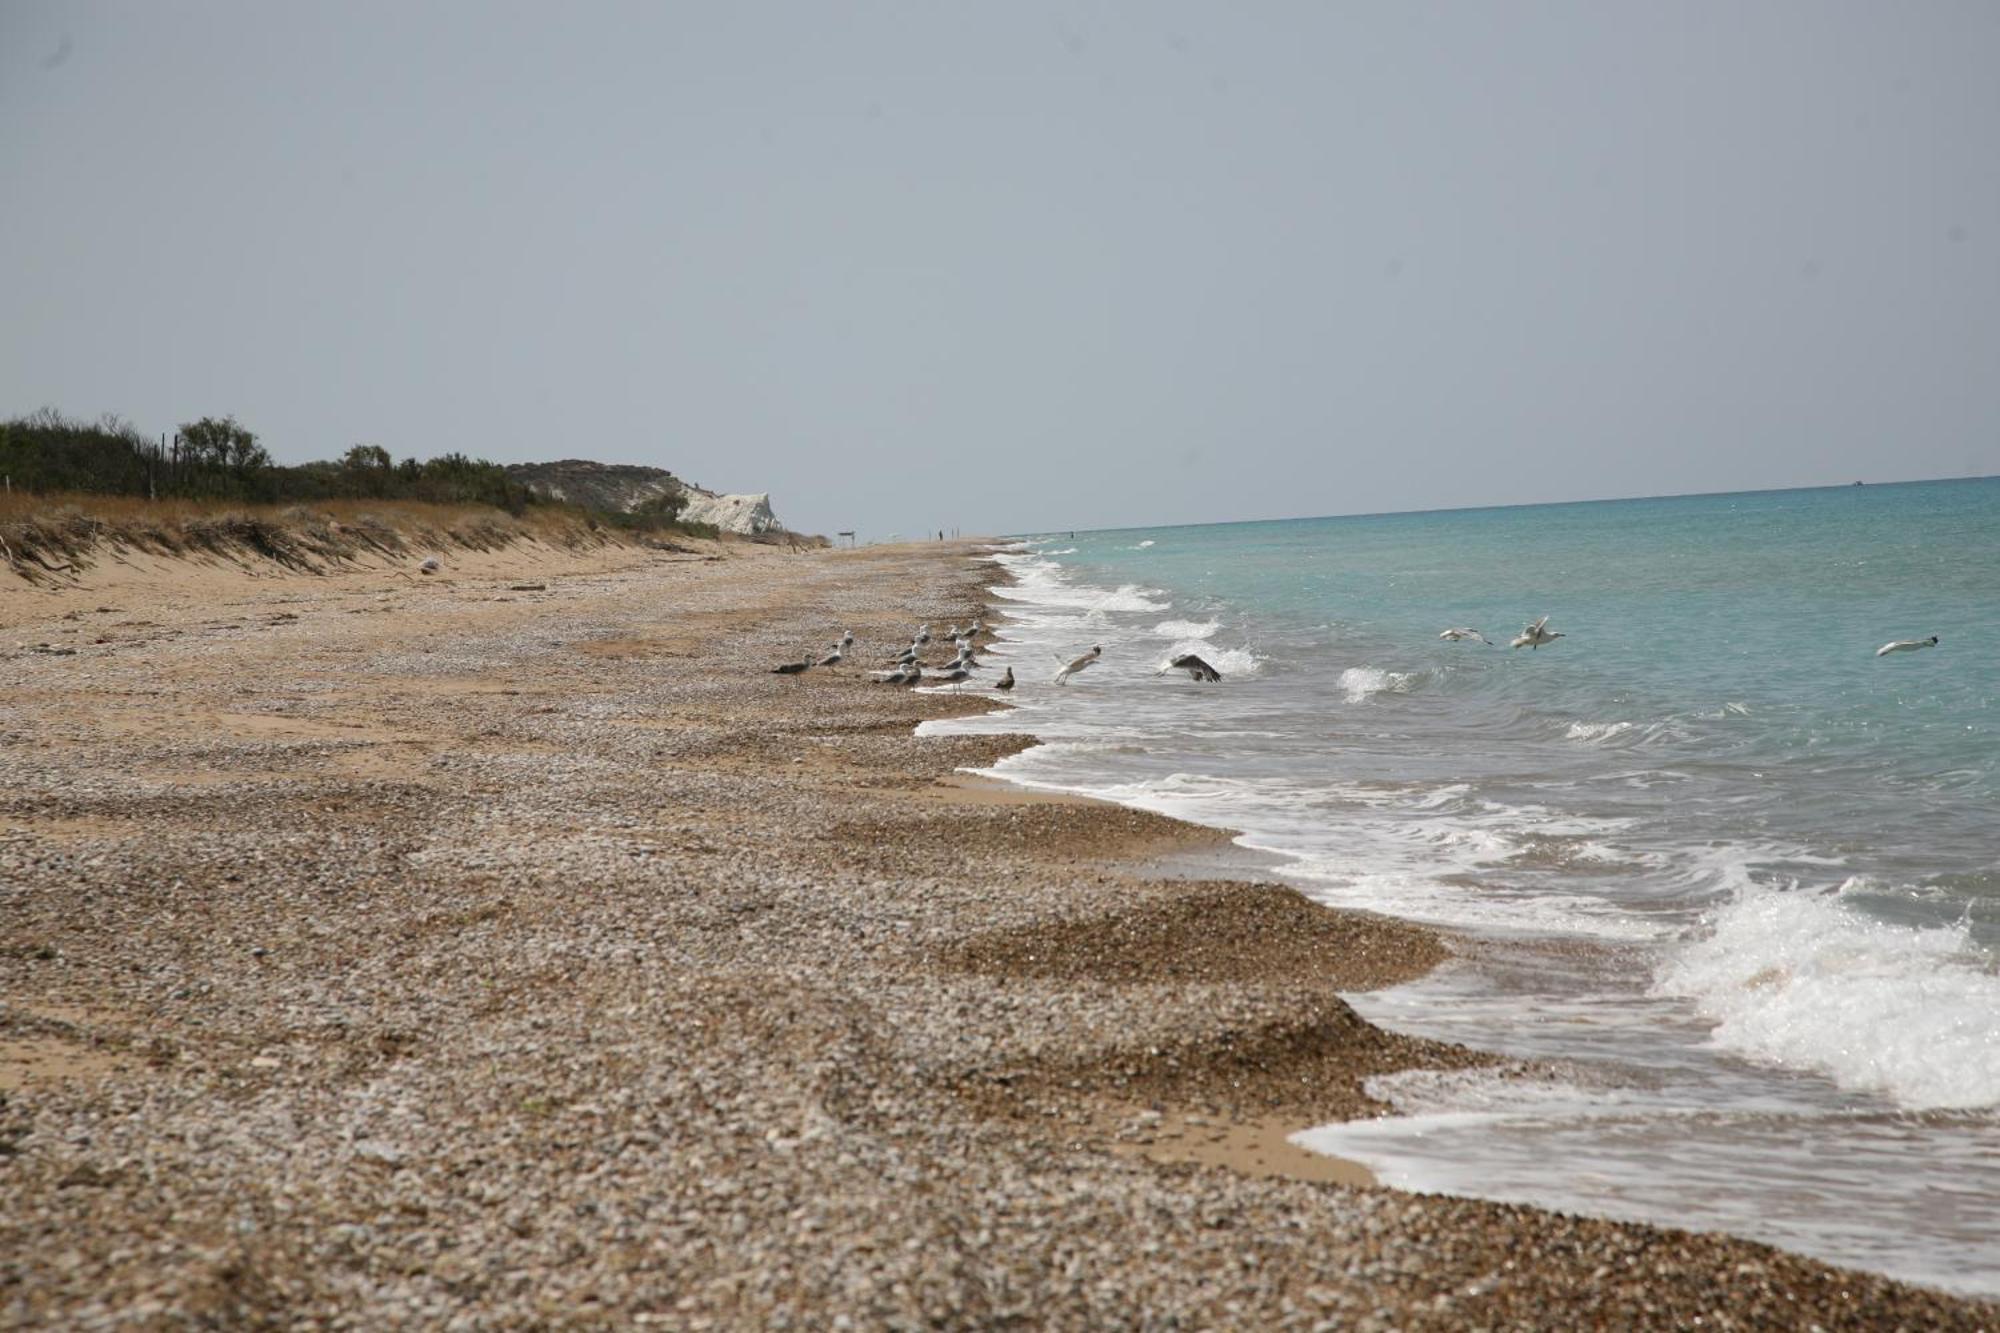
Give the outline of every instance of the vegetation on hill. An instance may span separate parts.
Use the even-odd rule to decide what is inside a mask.
[[[485,504],[517,514],[538,500],[531,488],[512,479],[503,466],[453,452],[426,460],[411,458],[397,462],[379,445],[356,445],[338,460],[279,466],[253,433],[230,417],[208,417],[182,425],[170,442],[154,441],[113,416],[89,424],[48,409],[0,423],[0,472],[10,489],[41,493],[74,492],[263,503],[312,502],[336,499],[403,499],[445,504]]]
[[[506,467],[510,478],[533,489],[540,496],[605,513],[635,513],[643,510],[671,518],[685,507],[691,489],[671,472],[655,467],[627,464],[608,464],[590,460],[567,459],[548,462],[511,464]]]
[[[91,562],[91,553],[106,547],[160,553],[250,554],[296,568],[321,568],[371,551],[382,556],[426,546],[480,548],[526,538],[568,545],[614,540],[658,543],[652,534],[717,537],[714,526],[679,522],[687,493],[672,476],[659,470],[644,499],[625,507],[597,507],[607,497],[550,495],[503,466],[456,452],[398,461],[377,444],[355,444],[337,460],[282,466],[248,429],[229,416],[186,423],[167,441],[151,439],[115,416],[88,423],[46,410],[0,422],[0,566],[32,580],[62,576]]]

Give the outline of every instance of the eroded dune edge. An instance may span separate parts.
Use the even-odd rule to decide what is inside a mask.
[[[0,1196],[0,1322],[21,1326],[274,1326],[743,1324],[1217,1326],[1991,1326],[1995,1309],[1780,1254],[1752,1243],[1341,1184],[1356,1175],[1284,1144],[1288,1129],[1374,1110],[1360,1080],[1389,1069],[1478,1062],[1479,1054],[1388,1034],[1359,1021],[1336,992],[1392,982],[1436,963],[1446,945],[1425,930],[1323,910],[1274,885],[1144,878],[1129,866],[1224,835],[1134,810],[970,787],[956,776],[1026,738],[915,738],[916,722],[987,702],[869,685],[864,669],[920,620],[962,622],[983,609],[990,568],[962,546],[790,554],[774,548],[467,553],[426,578],[374,567],[322,574],[107,564],[61,586],[0,589]],[[847,629],[858,637],[851,667],[785,678],[767,671]]]

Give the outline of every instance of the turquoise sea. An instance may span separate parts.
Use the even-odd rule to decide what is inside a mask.
[[[1018,782],[1094,794],[1241,831],[1242,844],[1281,855],[1283,875],[1320,901],[1455,927],[1466,938],[1457,960],[1418,984],[1352,999],[1371,1020],[1545,1063],[1555,1077],[1403,1074],[1379,1083],[1397,1118],[1311,1131],[1307,1144],[1369,1162],[1387,1182],[1748,1235],[1832,1260],[1967,1292],[2000,1293],[2000,478],[1033,536],[998,554],[1010,616],[997,653],[1023,681],[1011,710],[930,729],[1031,731],[1044,742],[992,770]],[[1546,614],[1563,639],[1533,651],[1505,646],[1527,620]],[[1216,686],[1157,668],[1193,650],[1225,673]],[[1099,643],[1104,660],[1063,687],[1050,682],[1055,663]],[[1938,647],[1877,658],[1883,642],[1935,636]],[[1498,646],[1437,637],[1462,625]]]

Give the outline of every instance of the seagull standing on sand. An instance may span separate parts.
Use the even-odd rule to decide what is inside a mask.
[[[1065,685],[1068,678],[1088,668],[1099,660],[1102,650],[1100,645],[1062,666],[1055,675],[1054,684]]]
[[[1176,656],[1160,668],[1156,674],[1163,674],[1167,671],[1177,669],[1187,671],[1191,678],[1197,682],[1210,683],[1219,682],[1222,678],[1220,673],[1197,654],[1187,653]]]
[[[1545,615],[1526,626],[1521,634],[1511,641],[1510,647],[1517,649],[1526,646],[1532,650],[1566,636],[1561,633],[1547,631],[1546,626],[1549,616]]]
[[[1911,652],[1937,646],[1941,640],[1935,634],[1925,639],[1896,641],[1885,644],[1876,651],[1875,656],[1880,657],[1898,653]]]
[[[839,664],[843,659],[844,653],[841,645],[837,642],[828,653],[819,659],[814,665],[822,667],[829,667]]]
[[[771,669],[774,674],[784,674],[796,677],[810,669],[813,664],[813,659],[809,656],[799,661],[782,663]]]
[[[929,644],[931,638],[930,625],[926,622],[921,626],[914,640],[915,645],[920,647]]]
[[[1438,637],[1442,640],[1457,642],[1470,639],[1492,646],[1491,641],[1485,639],[1483,635],[1476,629],[1460,627],[1454,627],[1441,632]]]
[[[845,630],[838,644],[839,650],[844,653],[854,644],[854,638],[851,629]]]
[[[1010,691],[1016,683],[1010,666],[1004,669],[1002,677],[994,683],[993,688],[998,691]]]

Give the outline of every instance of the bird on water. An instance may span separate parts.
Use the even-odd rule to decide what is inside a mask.
[[[1547,630],[1546,625],[1549,617],[1545,615],[1526,626],[1521,634],[1511,641],[1510,647],[1517,649],[1525,646],[1532,650],[1551,643],[1566,635]]]
[[[1059,669],[1054,678],[1054,683],[1061,685],[1066,684],[1068,678],[1088,668],[1099,660],[1102,652],[1101,646],[1095,646],[1086,653],[1070,661]]]
[[[998,691],[1009,691],[1014,687],[1015,681],[1011,666],[1004,669],[1002,677],[994,683],[993,688]]]
[[[1195,653],[1187,653],[1176,656],[1159,669],[1159,674],[1176,669],[1187,671],[1191,678],[1197,682],[1212,683],[1221,681],[1221,673]]]

